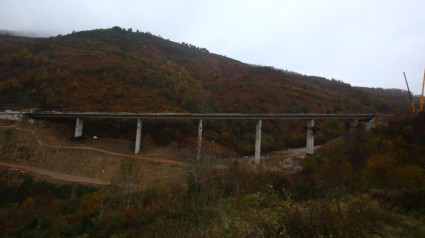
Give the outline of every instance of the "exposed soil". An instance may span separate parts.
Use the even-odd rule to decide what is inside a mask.
[[[108,185],[111,183],[106,181],[105,181],[88,177],[72,175],[61,173],[56,172],[49,170],[42,169],[30,166],[22,165],[18,165],[10,163],[0,162],[0,166],[9,168],[9,170],[13,171],[17,171],[23,174],[30,172],[28,173],[33,173],[40,176],[45,176],[52,179],[57,180],[72,182],[80,183],[84,183],[98,185]]]
[[[56,179],[73,181],[68,176],[78,176],[73,178],[73,180],[83,180],[87,178],[85,182],[90,183],[90,179],[107,183],[111,181],[117,173],[121,163],[126,159],[130,159],[135,162],[142,172],[141,175],[141,188],[147,188],[155,184],[173,186],[177,185],[181,186],[184,180],[186,171],[183,163],[166,159],[146,157],[129,153],[120,153],[125,145],[129,145],[130,141],[123,141],[104,138],[105,139],[88,139],[83,142],[72,142],[66,134],[70,132],[66,126],[62,125],[53,125],[49,128],[40,128],[25,122],[12,124],[3,122],[0,126],[0,159],[4,166],[12,165],[19,169],[35,173],[40,173],[41,169],[43,174]],[[107,148],[108,150],[100,149]]]

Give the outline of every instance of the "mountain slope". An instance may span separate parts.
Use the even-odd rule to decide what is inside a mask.
[[[68,35],[48,38],[29,38],[10,36],[0,36],[0,46],[0,107],[5,108],[40,107],[52,109],[114,111],[150,111],[161,112],[165,111],[216,112],[286,112],[290,113],[305,112],[327,113],[334,112],[377,112],[388,113],[399,107],[404,109],[408,96],[401,91],[393,91],[355,88],[341,82],[287,72],[268,67],[253,66],[215,54],[185,43],[179,44],[145,33],[127,31],[118,27],[110,29],[79,32]]]

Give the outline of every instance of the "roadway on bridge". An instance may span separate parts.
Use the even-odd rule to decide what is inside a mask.
[[[141,113],[119,112],[63,112],[41,111],[30,112],[23,114],[33,118],[99,118],[144,119],[251,119],[255,120],[262,119],[270,119],[268,120],[278,119],[350,119],[369,120],[378,116],[385,116],[387,115],[369,114],[318,114],[308,113],[304,114],[294,113],[295,114],[287,113],[210,113]]]

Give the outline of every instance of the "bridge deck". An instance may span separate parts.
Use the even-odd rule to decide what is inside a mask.
[[[49,112],[39,112],[25,113],[23,114],[33,118],[100,118],[141,119],[254,119],[326,119],[371,119],[378,116],[385,116],[387,115],[369,114],[301,114],[279,113],[260,114],[254,113],[243,114],[241,113],[139,113],[117,112]]]

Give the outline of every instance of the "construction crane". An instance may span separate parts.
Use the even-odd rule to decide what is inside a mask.
[[[405,80],[407,87],[410,100],[411,113],[414,114],[416,113],[416,111],[412,98],[411,94],[407,80],[407,78],[405,72],[403,72]]]
[[[425,77],[425,72],[424,70],[424,75],[422,89],[422,93],[421,93],[419,109],[417,111],[414,105],[409,87],[407,80],[407,78],[405,72],[403,72],[404,76],[408,91],[410,101],[410,105],[412,114],[414,114],[419,113],[423,111],[424,103],[425,100],[424,97]]]

